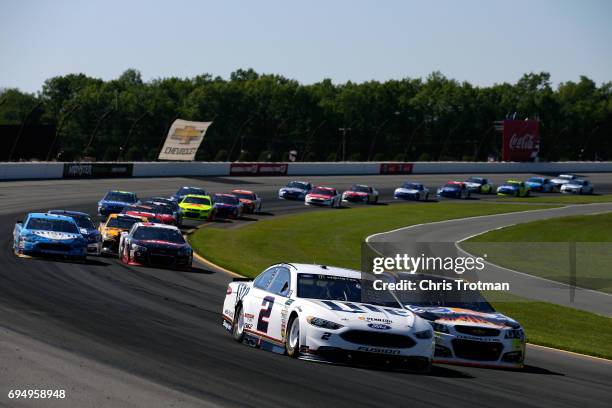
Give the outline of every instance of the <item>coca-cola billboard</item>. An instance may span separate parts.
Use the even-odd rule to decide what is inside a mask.
[[[515,161],[520,162],[533,161],[537,158],[540,148],[539,122],[536,120],[503,120],[503,138],[502,161]]]

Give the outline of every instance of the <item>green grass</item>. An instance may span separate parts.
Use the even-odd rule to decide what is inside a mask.
[[[493,306],[501,312],[519,321],[525,330],[528,342],[541,345],[605,358],[612,359],[612,319],[591,313],[544,302],[534,302],[519,298],[515,301],[503,302],[492,302]],[[527,353],[527,364],[530,357]]]
[[[472,204],[458,203],[424,203],[416,205],[393,205],[307,212],[296,215],[261,220],[240,228],[227,229],[211,226],[200,229],[190,236],[190,241],[195,250],[209,260],[221,266],[247,276],[255,276],[268,265],[279,261],[328,264],[360,269],[360,246],[365,237],[374,233],[415,224],[481,215],[530,210],[541,208],[550,208],[550,206],[530,206],[526,209],[525,205],[477,203]]]
[[[476,255],[487,254],[488,261],[502,266],[549,279],[565,283],[571,283],[571,250],[575,247],[575,285],[582,287],[612,293],[612,220],[612,213],[566,217],[515,225],[480,235],[461,244],[463,248]]]
[[[409,225],[448,219],[525,210],[525,206],[506,204],[481,204],[469,205],[453,203],[438,204],[383,206],[333,211],[319,211],[258,221],[241,228],[223,229],[212,226],[197,230],[189,239],[196,251],[213,262],[247,276],[254,276],[267,266],[279,261],[310,262],[314,261],[358,269],[360,261],[360,244],[367,235]],[[548,303],[530,301],[505,293],[497,293],[490,296],[496,309],[520,321],[527,334],[527,340],[532,343],[612,359],[612,319],[586,312]],[[530,206],[529,210],[539,208]]]
[[[511,202],[522,202],[545,203],[572,204],[580,204],[599,203],[612,202],[612,194],[598,195],[549,195],[545,193],[539,194],[541,195],[520,198],[516,197],[499,197],[500,200]]]

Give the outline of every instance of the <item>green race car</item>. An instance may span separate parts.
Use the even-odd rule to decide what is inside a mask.
[[[188,194],[179,202],[179,206],[182,210],[184,219],[201,220],[214,220],[214,205],[210,196],[206,195],[200,195]]]
[[[530,192],[530,188],[522,181],[509,179],[502,185],[497,189],[497,195],[507,196],[524,197],[529,196]]]

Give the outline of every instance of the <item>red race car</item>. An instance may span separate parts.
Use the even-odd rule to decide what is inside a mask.
[[[237,190],[230,191],[234,195],[239,198],[240,201],[243,205],[243,211],[246,213],[250,213],[261,212],[262,206],[262,201],[261,197],[257,196],[254,192],[246,190]]]

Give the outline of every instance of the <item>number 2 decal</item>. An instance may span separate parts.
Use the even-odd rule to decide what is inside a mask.
[[[275,298],[271,296],[266,296],[263,300],[257,324],[257,331],[267,333],[268,330],[269,318],[271,314],[272,308],[274,304]]]

